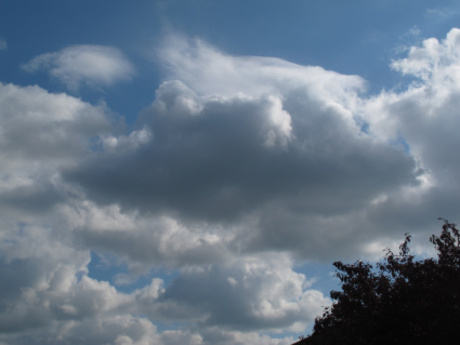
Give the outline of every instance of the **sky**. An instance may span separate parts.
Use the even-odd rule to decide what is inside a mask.
[[[460,135],[460,2],[425,0],[320,0],[137,0],[3,0],[0,7],[0,344],[229,345],[288,345],[309,332],[315,319],[330,303],[329,290],[339,288],[332,265],[333,261],[380,260],[386,248],[397,248],[407,232],[413,235],[413,252],[422,256],[434,253],[427,239],[442,228],[438,217],[460,222]]]

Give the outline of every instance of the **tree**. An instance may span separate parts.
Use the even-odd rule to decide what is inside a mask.
[[[326,309],[323,315],[315,320],[313,332],[310,336],[301,339],[297,344],[345,345],[350,344],[449,344],[458,343],[458,328],[460,324],[460,233],[455,224],[443,219],[441,236],[432,235],[430,241],[437,251],[437,258],[429,258],[417,261],[410,253],[409,244],[412,236],[406,234],[405,241],[400,245],[398,256],[388,249],[383,260],[374,266],[367,262],[358,261],[353,264],[333,263],[337,270],[337,275],[341,282],[342,291],[333,291],[329,294],[334,301],[332,306]]]

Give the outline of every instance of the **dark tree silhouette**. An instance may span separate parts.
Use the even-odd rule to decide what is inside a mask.
[[[409,246],[412,237],[407,234],[405,240],[400,246],[398,256],[388,249],[383,260],[374,266],[359,260],[353,264],[333,263],[337,270],[337,275],[341,282],[342,291],[332,291],[330,295],[334,302],[332,306],[326,309],[323,315],[315,320],[313,332],[310,336],[301,339],[297,344],[327,345],[366,344],[457,344],[460,338],[457,327],[460,327],[460,233],[455,224],[442,219],[444,222],[440,236],[432,235],[430,241],[437,251],[437,258],[429,258],[417,261],[410,253]]]

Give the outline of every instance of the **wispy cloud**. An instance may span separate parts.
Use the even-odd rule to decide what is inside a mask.
[[[439,20],[444,20],[448,19],[452,17],[457,13],[458,13],[458,8],[452,7],[454,6],[448,7],[449,6],[445,7],[438,7],[428,8],[426,11],[426,15],[432,18],[435,18]]]
[[[70,90],[75,91],[83,84],[101,86],[109,86],[117,82],[122,81],[129,80],[134,73],[134,68],[127,58],[117,49],[112,47],[89,45],[82,45],[78,46],[72,46],[57,52],[43,54],[36,57],[21,67],[28,72],[34,72],[40,70],[44,70],[65,84]]]
[[[0,36],[0,50],[4,50],[8,49],[8,46],[6,40]]]

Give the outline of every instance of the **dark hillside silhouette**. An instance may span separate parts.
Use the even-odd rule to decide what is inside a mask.
[[[342,291],[332,291],[330,295],[335,302],[331,307],[326,309],[323,315],[315,320],[314,328],[311,335],[298,341],[297,345],[309,344],[313,345],[380,344],[458,344],[460,321],[460,234],[455,224],[443,219],[444,222],[440,236],[432,235],[430,241],[437,249],[437,258],[430,258],[417,261],[410,253],[409,246],[412,237],[406,233],[405,241],[400,245],[398,256],[388,249],[382,261],[373,266],[369,263],[358,261],[353,264],[333,263],[337,270],[337,275],[341,282]]]

